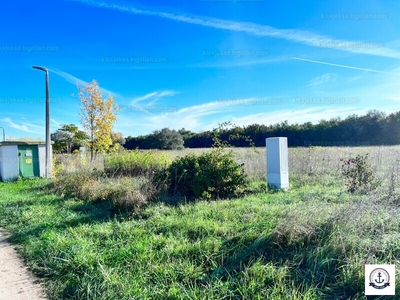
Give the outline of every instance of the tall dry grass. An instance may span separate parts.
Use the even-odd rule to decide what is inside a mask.
[[[387,188],[393,191],[397,186],[400,170],[400,146],[387,146],[383,147],[311,147],[289,148],[289,176],[292,188],[296,188],[307,184],[321,184],[332,185],[345,180],[341,173],[342,159],[354,158],[357,154],[362,155],[369,154],[368,161],[372,167],[377,181]],[[97,155],[94,161],[78,154],[72,155],[55,155],[57,164],[62,166],[62,173],[85,172],[96,170],[96,172],[103,172],[107,167],[107,161],[115,161],[120,155],[122,159],[128,157],[130,152],[126,151],[121,154],[116,154],[109,156]],[[230,148],[225,151],[233,151],[235,160],[239,163],[244,165],[244,169],[250,181],[267,181],[266,172],[267,168],[266,159],[266,150],[264,146],[257,148]],[[182,150],[173,150],[164,152],[151,150],[142,152],[146,159],[151,166],[151,157],[161,157],[164,163],[168,155],[171,159],[184,156],[191,153],[200,154],[204,152],[211,151],[211,149],[186,149]],[[150,179],[149,174],[145,173],[133,175]],[[118,165],[117,167],[124,170],[124,177],[127,174],[125,169]],[[154,195],[154,188],[153,192],[148,194]],[[134,169],[136,166],[129,166]],[[149,183],[146,188],[150,188]]]

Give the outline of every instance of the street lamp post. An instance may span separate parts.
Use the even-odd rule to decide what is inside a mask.
[[[45,156],[46,161],[45,174],[46,178],[51,178],[51,164],[50,157],[51,159],[50,145],[51,141],[50,140],[50,114],[49,93],[49,76],[48,69],[43,67],[36,66],[32,66],[32,68],[38,69],[44,71],[46,74],[45,80],[46,92],[46,158]]]

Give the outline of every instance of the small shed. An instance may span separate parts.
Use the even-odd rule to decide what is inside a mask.
[[[46,145],[44,140],[32,140],[16,140],[0,142],[0,180],[5,181],[10,181],[19,177],[19,176],[27,178],[32,177],[45,177],[46,171]]]

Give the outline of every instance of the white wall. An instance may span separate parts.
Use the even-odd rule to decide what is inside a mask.
[[[10,181],[17,178],[19,175],[19,169],[18,150],[18,146],[16,145],[2,145],[4,146],[0,146],[0,176],[3,181]]]

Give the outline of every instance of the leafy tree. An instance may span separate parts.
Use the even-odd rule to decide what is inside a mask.
[[[64,141],[64,132],[57,130],[56,132],[52,133],[51,134],[51,141],[53,142],[52,149],[55,153],[62,153],[66,152],[66,144]]]
[[[110,152],[118,151],[120,149],[121,145],[123,145],[125,144],[125,140],[122,135],[122,133],[116,132],[112,132],[111,135],[112,143],[112,147],[110,148]]]
[[[73,145],[80,145],[84,143],[88,138],[85,132],[81,131],[76,125],[72,124],[65,124],[53,134],[52,132],[51,138],[54,142],[54,147],[55,151],[60,152],[64,151],[71,155]]]
[[[184,141],[181,134],[177,131],[175,130],[171,130],[168,128],[164,128],[160,131],[156,131],[155,130],[154,135],[159,144],[157,148],[165,150],[172,150],[183,149]]]
[[[113,142],[111,136],[113,125],[117,118],[116,113],[118,106],[114,105],[114,99],[110,94],[107,99],[103,99],[103,95],[99,90],[99,86],[96,80],[94,80],[90,83],[86,83],[84,87],[78,85],[79,96],[81,100],[81,122],[88,136],[88,145],[91,151],[91,160],[93,160],[94,153],[108,151]]]
[[[181,134],[182,137],[184,141],[185,141],[190,138],[194,135],[195,135],[195,133],[189,130],[184,129],[186,128],[182,128],[178,130],[178,133]]]

